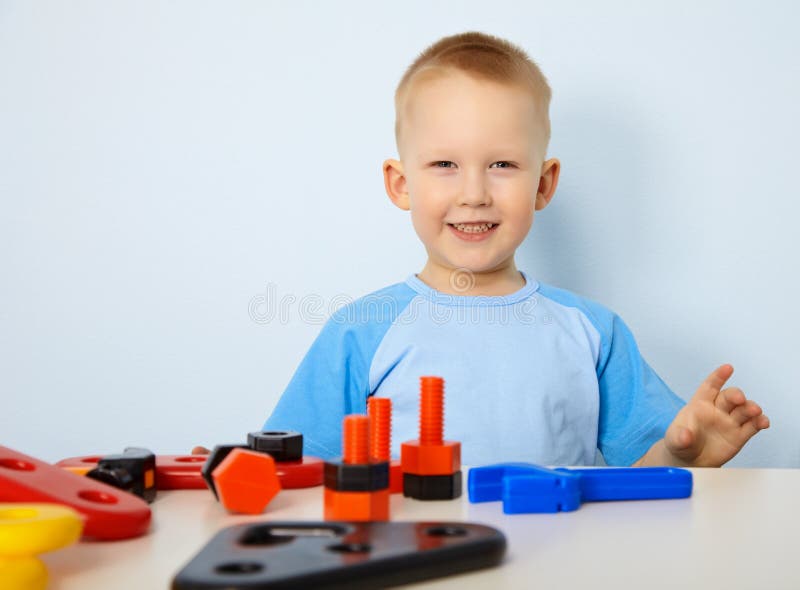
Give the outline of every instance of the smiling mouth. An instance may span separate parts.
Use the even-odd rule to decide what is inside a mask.
[[[482,222],[480,223],[447,223],[452,227],[460,231],[467,233],[485,233],[498,225],[497,223],[487,222]]]

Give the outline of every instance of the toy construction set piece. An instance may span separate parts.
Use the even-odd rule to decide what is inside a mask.
[[[10,503],[0,505],[0,587],[4,590],[44,590],[47,585],[48,574],[44,564],[36,555],[65,547],[77,541],[83,528],[83,520],[80,514],[68,507],[55,504],[40,504]]]
[[[510,514],[525,513],[549,513],[577,510],[584,501],[606,501],[685,498],[690,496],[692,491],[692,473],[684,469],[665,467],[550,469],[526,463],[506,463],[470,469],[468,480],[469,499],[472,503],[502,500],[504,513]]]
[[[453,499],[461,496],[462,484],[460,442],[443,440],[444,415],[444,381],[441,377],[425,376],[420,378],[421,391],[420,400],[420,430],[419,439],[406,442],[401,444],[401,459],[403,475],[403,492],[405,496],[421,500],[438,500]]]
[[[157,490],[196,489],[206,489],[206,484],[203,479],[201,471],[206,459],[205,455],[156,455],[155,460],[155,484]],[[55,464],[60,467],[80,475],[85,475],[96,467],[99,462],[106,457],[99,455],[90,455],[63,459]]]
[[[370,460],[379,462],[384,461],[389,462],[389,488],[390,494],[403,493],[402,466],[400,460],[392,460],[390,455],[391,443],[392,405],[391,399],[372,396],[367,399],[368,416],[370,421],[370,432],[369,436],[370,452]]]
[[[157,455],[156,460],[156,484],[158,490],[207,489],[201,471],[207,457],[201,455]]]
[[[507,542],[501,532],[488,526],[459,522],[270,522],[234,526],[220,531],[173,579],[172,590],[237,590],[271,588],[292,589],[340,589],[349,588],[374,589],[416,582],[495,566],[502,561]]]
[[[156,459],[153,453],[145,449],[129,447],[124,450],[123,454],[104,456],[98,462],[96,467],[85,474],[88,477],[134,494],[150,503],[156,498]]]
[[[276,470],[276,463],[272,456],[259,452],[237,448],[232,450],[213,471],[212,476],[217,496],[221,504],[229,511],[248,514],[260,514],[282,488]]]
[[[369,437],[370,431],[370,420],[368,416],[353,414],[345,417],[343,423],[343,454],[341,460],[325,461],[324,519],[329,520],[372,521],[389,520],[389,460],[371,460]],[[382,448],[378,453],[383,455]]]
[[[303,456],[303,437],[301,433],[293,431],[261,431],[248,433],[248,445],[251,450],[269,454],[275,460],[277,473],[283,489],[314,487],[323,484],[323,461],[317,457]]]
[[[228,455],[233,449],[246,449],[270,455],[275,461],[276,470],[282,489],[292,489],[319,486],[323,481],[323,461],[319,458],[303,455],[303,437],[301,433],[290,431],[266,431],[248,433],[248,444],[230,444],[218,445],[214,447],[201,469],[201,475],[206,485],[218,499],[213,479],[213,473],[216,468]]]
[[[0,445],[0,501],[39,503],[43,502],[67,505],[82,514],[85,519],[84,536],[99,540],[111,540],[135,537],[147,532],[151,518],[151,511],[145,502],[139,498],[98,481],[77,475],[61,468]]]
[[[234,444],[216,445],[207,457],[201,470],[201,474],[207,487],[211,490],[217,501],[219,498],[213,478],[214,471],[225,458],[235,449],[248,449],[247,445]]]

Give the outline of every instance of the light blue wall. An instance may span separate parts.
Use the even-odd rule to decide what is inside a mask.
[[[733,382],[762,403],[773,422],[732,464],[800,467],[800,397],[796,393],[798,202],[797,176],[800,39],[795,31],[800,12],[792,2],[345,2],[0,1],[0,442],[48,460],[143,445],[162,453],[186,451],[194,444],[239,441],[265,419],[331,306],[392,283],[421,268],[425,256],[407,217],[385,198],[379,164],[394,155],[392,91],[403,70],[426,45],[443,35],[476,28],[520,43],[539,62],[554,87],[552,155],[563,160],[562,186],[519,253],[518,264],[535,277],[598,299],[627,319],[652,366],[685,398],[718,363],[731,362],[737,368]],[[266,298],[283,300],[285,315],[265,322]]]

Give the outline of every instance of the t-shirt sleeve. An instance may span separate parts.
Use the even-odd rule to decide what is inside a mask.
[[[629,465],[642,457],[653,444],[663,437],[668,426],[685,402],[668,387],[642,357],[631,331],[618,315],[610,314],[601,333],[602,343],[597,368],[600,396],[600,405],[598,447],[609,465]]]
[[[304,453],[323,458],[330,458],[341,454],[341,426],[344,415],[365,412],[368,392],[368,372],[371,358],[365,358],[364,348],[359,340],[357,327],[346,321],[344,314],[336,313],[328,320],[301,362],[272,413],[264,425],[264,430],[292,430],[301,432],[304,436]]]
[[[365,296],[337,310],[326,323],[301,362],[270,416],[264,424],[264,430],[295,430],[304,435],[304,453],[327,459],[341,455],[342,439],[342,423],[344,416],[355,413],[366,414],[366,400],[370,393],[369,372],[377,348],[397,317],[411,301],[416,293],[403,283],[398,283]]]

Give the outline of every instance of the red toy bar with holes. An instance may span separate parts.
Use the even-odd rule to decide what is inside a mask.
[[[67,505],[81,513],[85,518],[84,537],[100,540],[112,540],[136,537],[146,533],[150,524],[151,512],[147,504],[137,497],[95,480],[81,476],[0,445],[0,501],[19,502],[49,502]]]
[[[158,490],[193,489],[206,489],[206,485],[201,473],[202,467],[206,460],[206,455],[157,455],[156,460],[156,486]],[[95,467],[103,455],[89,455],[59,460],[55,465],[73,472],[82,475]]]
[[[313,487],[323,484],[324,463],[320,458],[303,455],[303,437],[301,433],[293,431],[260,431],[248,433],[248,444],[221,444],[214,447],[209,455],[204,455],[207,459],[201,469],[201,474],[207,486],[216,497],[217,493],[212,475],[217,466],[235,449],[247,449],[269,455],[274,459],[281,489],[289,489]]]

